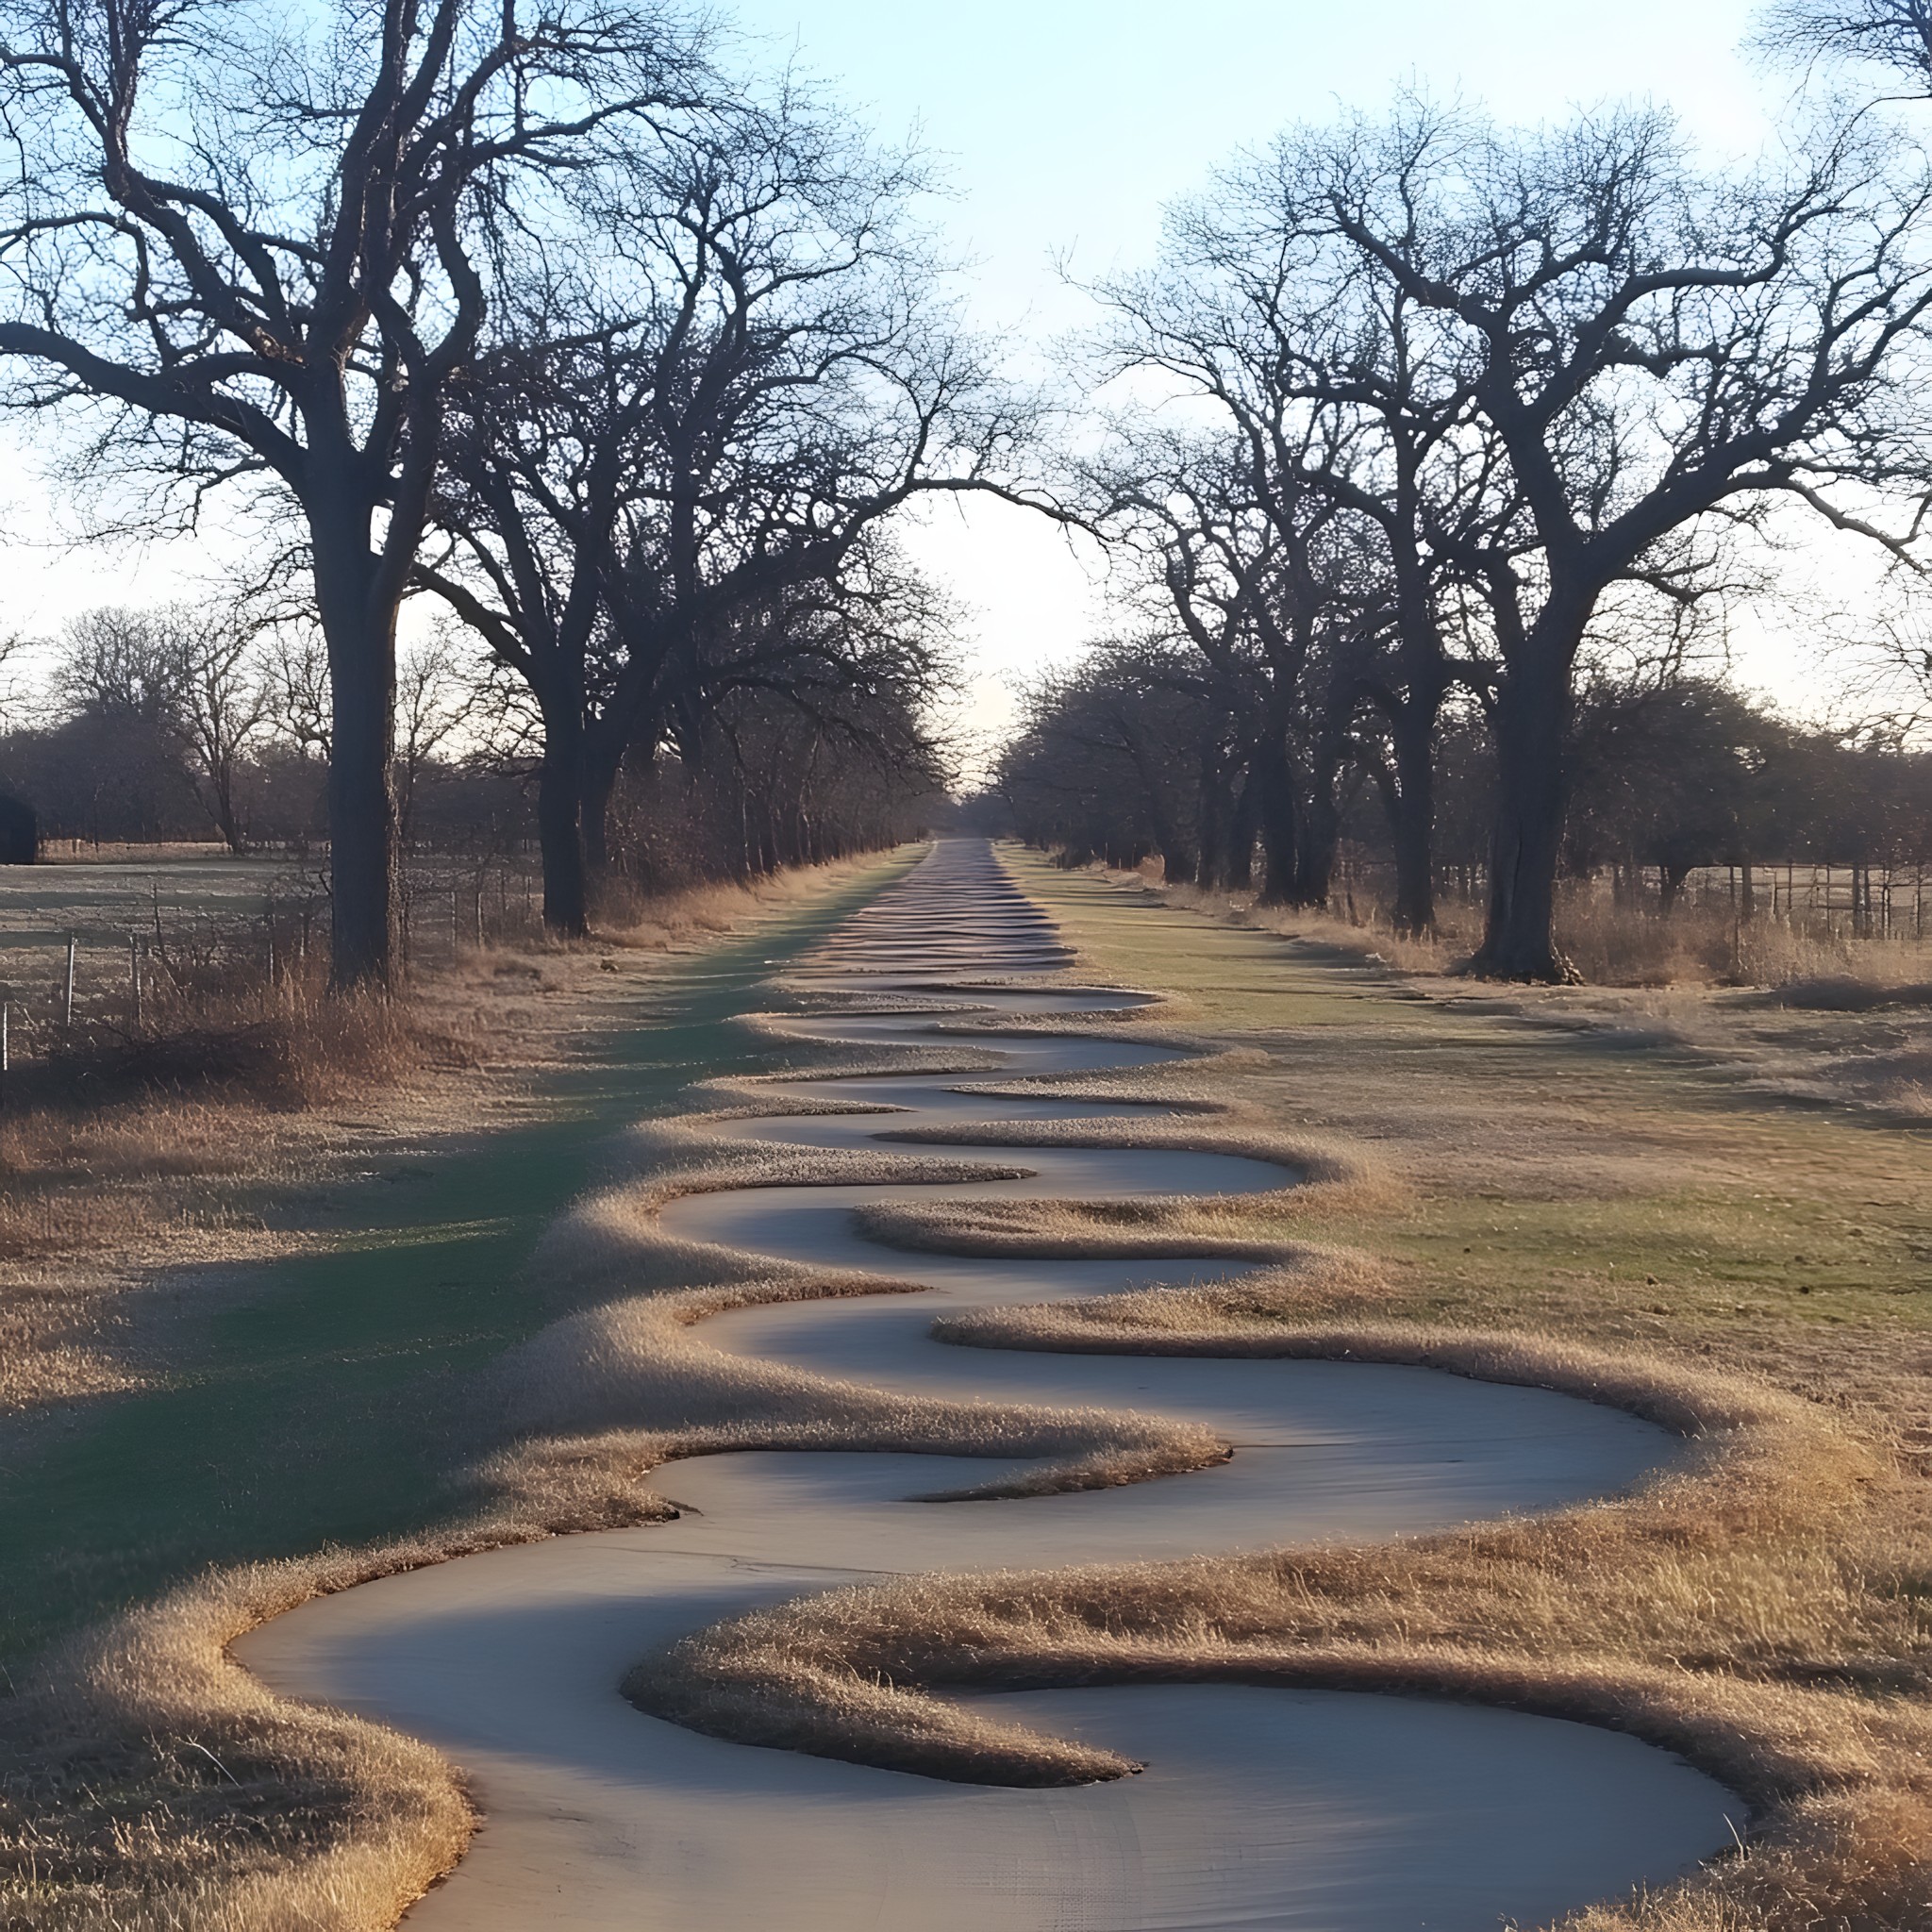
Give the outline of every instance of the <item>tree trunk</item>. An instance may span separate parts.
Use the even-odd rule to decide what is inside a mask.
[[[545,715],[545,738],[538,787],[538,823],[543,890],[542,916],[545,928],[568,937],[583,937],[589,929],[582,807],[585,782],[580,707],[568,701]]]
[[[332,730],[326,786],[330,842],[331,986],[336,991],[390,988],[393,980],[397,896],[396,854],[398,824],[393,784],[395,666],[395,608],[378,609],[366,529],[334,528],[326,517],[310,517],[314,584],[329,664]]]
[[[1277,746],[1263,747],[1251,774],[1250,789],[1256,795],[1256,817],[1263,855],[1264,870],[1259,903],[1271,906],[1293,906],[1301,903],[1299,811],[1288,760]]]
[[[1323,908],[1329,904],[1338,860],[1341,814],[1336,797],[1336,774],[1330,768],[1316,786],[1300,820],[1294,904]]]
[[[1498,788],[1486,935],[1472,968],[1487,977],[1556,984],[1574,980],[1574,972],[1556,950],[1553,932],[1555,886],[1567,796],[1567,739],[1571,706],[1567,656],[1533,641],[1504,682],[1495,716]]]
[[[622,746],[598,745],[587,734],[580,757],[582,775],[578,806],[580,837],[588,879],[603,877],[610,871],[609,828],[610,804],[623,757]]]
[[[1396,782],[1391,815],[1395,871],[1393,920],[1397,932],[1417,938],[1430,933],[1436,925],[1433,870],[1434,779],[1433,715],[1418,719],[1409,708],[1391,721]]]
[[[1216,753],[1211,745],[1204,742],[1200,755],[1196,792],[1197,858],[1196,879],[1204,889],[1213,890],[1224,884],[1225,875],[1224,839],[1229,815],[1224,786]]]
[[[1230,891],[1247,891],[1252,888],[1254,856],[1256,841],[1256,810],[1258,800],[1257,790],[1250,772],[1232,803],[1223,871],[1225,885]]]

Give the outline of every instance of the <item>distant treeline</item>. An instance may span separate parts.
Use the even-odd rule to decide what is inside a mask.
[[[1579,693],[1566,755],[1574,778],[1559,855],[1566,877],[1610,875],[1625,897],[1649,893],[1666,912],[1691,874],[1711,866],[1737,867],[1748,913],[1757,868],[1796,864],[1870,871],[1932,865],[1932,755],[1871,733],[1843,734],[1795,724],[1718,682],[1686,677],[1645,689],[1597,683]],[[1158,854],[1168,881],[1235,890],[1267,890],[1281,903],[1326,904],[1343,847],[1392,869],[1400,829],[1398,799],[1368,745],[1336,760],[1322,810],[1272,819],[1261,808],[1261,781],[1242,752],[1239,721],[1191,684],[1186,660],[1173,650],[1106,648],[1032,691],[1022,731],[1006,751],[982,815],[1079,863],[1094,858],[1130,868]],[[1480,708],[1450,708],[1434,741],[1436,816],[1433,862],[1438,883],[1476,897],[1486,886],[1496,805],[1496,747]],[[1284,832],[1296,842],[1288,853],[1271,852],[1267,841]]]
[[[69,624],[34,681],[15,680],[8,710],[16,722],[0,733],[0,791],[32,807],[42,839],[99,843],[217,841],[235,853],[326,847],[329,709],[322,650],[300,623],[242,626],[229,611],[177,606],[143,610],[99,608]],[[686,745],[631,747],[614,779],[601,863],[614,874],[648,889],[754,874],[896,842],[931,816],[944,775],[910,706],[875,691],[864,707],[843,695],[856,723],[842,744],[784,690],[725,694]],[[400,654],[392,787],[402,842],[420,849],[486,857],[537,845],[536,759],[513,692],[445,632]]]

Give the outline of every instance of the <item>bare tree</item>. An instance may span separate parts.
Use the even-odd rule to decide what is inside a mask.
[[[1899,548],[1918,529],[1913,514],[1890,536],[1871,519],[1874,492],[1895,491],[1917,503],[1932,448],[1923,369],[1924,331],[1932,295],[1924,228],[1932,189],[1920,158],[1855,132],[1820,142],[1807,161],[1744,179],[1699,175],[1666,119],[1646,112],[1583,121],[1556,134],[1514,139],[1482,124],[1414,108],[1315,168],[1304,191],[1309,217],[1355,252],[1364,273],[1450,323],[1467,371],[1472,403],[1500,442],[1535,536],[1535,549],[1489,578],[1501,674],[1493,712],[1500,777],[1487,932],[1476,968],[1502,977],[1563,977],[1551,932],[1576,663],[1606,594],[1634,585],[1681,608],[1708,590],[1707,533],[1758,527],[1778,503],[1812,511],[1829,525]]]
[[[575,0],[523,22],[514,0],[379,0],[374,10],[341,2],[318,15],[218,0],[6,0],[0,10],[0,113],[14,171],[0,192],[0,349],[27,372],[12,401],[34,411],[90,402],[108,428],[93,456],[144,463],[188,517],[225,483],[272,477],[301,514],[329,665],[333,973],[339,987],[388,982],[397,890],[392,772],[396,614],[414,565],[440,454],[447,391],[475,347],[486,313],[491,251],[501,238],[541,234],[547,176],[590,166],[598,148],[636,147],[706,86],[692,40],[618,0]]]
[[[176,728],[186,747],[197,796],[231,853],[241,857],[247,845],[241,785],[245,761],[270,713],[272,690],[256,658],[258,633],[238,611],[209,619],[183,606],[159,614],[175,663]]]
[[[142,611],[110,606],[77,615],[66,627],[52,676],[56,700],[67,712],[139,726],[168,750],[208,818],[230,851],[239,856],[247,848],[241,786],[242,768],[272,708],[268,683],[257,660],[257,629],[236,607],[215,612],[179,602]]]
[[[1308,487],[1307,473],[1345,465],[1332,419],[1307,415],[1289,433],[1296,451],[1283,469],[1256,463],[1249,440],[1124,432],[1089,473],[1096,527],[1139,557],[1183,639],[1197,654],[1210,691],[1233,724],[1246,778],[1241,840],[1257,830],[1264,857],[1263,900],[1279,905],[1320,905],[1326,901],[1339,832],[1335,788],[1352,750],[1351,720],[1361,700],[1367,648],[1385,625],[1383,593],[1364,568],[1362,545],[1336,491]],[[1207,808],[1200,814],[1204,857],[1223,848],[1219,821],[1235,813]]]
[[[177,724],[181,696],[181,652],[166,620],[158,613],[120,607],[103,607],[76,615],[64,625],[51,680],[56,700],[69,713],[88,712],[123,717],[172,732]]]
[[[270,730],[302,755],[329,758],[331,730],[326,646],[312,625],[299,619],[276,623],[269,629],[263,650],[263,687],[266,723]]]
[[[440,627],[431,635],[402,651],[398,662],[396,782],[400,833],[406,845],[412,840],[417,801],[425,775],[486,701],[486,683],[469,675],[448,632]]]
[[[1096,346],[1101,377],[1174,390],[1207,411],[1208,429],[1150,438],[1136,405],[1116,412],[1118,450],[1105,468],[1118,486],[1139,472],[1124,501],[1179,535],[1177,520],[1199,530],[1189,550],[1240,575],[1234,552],[1260,553],[1241,522],[1267,527],[1283,572],[1280,589],[1248,621],[1282,628],[1270,700],[1278,714],[1256,738],[1263,818],[1280,820],[1293,803],[1276,768],[1298,723],[1307,742],[1297,843],[1318,849],[1343,760],[1370,772],[1387,806],[1396,857],[1395,924],[1418,933],[1433,925],[1434,739],[1451,687],[1485,681],[1460,624],[1466,586],[1521,546],[1519,508],[1500,449],[1473,408],[1471,368],[1443,319],[1363,266],[1307,196],[1307,184],[1353,158],[1359,128],[1289,138],[1220,175],[1209,192],[1170,213],[1162,262],[1149,274],[1113,278],[1097,291],[1109,314]],[[1326,870],[1317,858],[1291,882],[1273,855],[1289,851],[1288,827],[1263,828],[1271,853],[1270,896],[1289,901],[1324,893]],[[1224,508],[1201,515],[1201,476]],[[1171,589],[1202,576],[1168,569]],[[1319,691],[1294,688],[1318,672]]]
[[[1782,0],[1765,11],[1757,35],[1760,44],[1774,54],[1801,60],[1855,60],[1886,67],[1912,80],[1918,92],[1932,85],[1932,0]]]
[[[546,922],[565,933],[585,929],[587,876],[606,864],[608,803],[625,755],[675,732],[695,744],[707,736],[697,713],[723,689],[707,654],[743,643],[742,611],[776,609],[799,587],[838,584],[874,528],[915,495],[938,491],[1007,490],[998,477],[1026,430],[1028,411],[994,375],[991,353],[962,336],[933,292],[939,269],[909,211],[924,182],[914,160],[868,149],[831,109],[791,92],[706,142],[632,160],[616,203],[591,202],[584,220],[602,238],[594,270],[574,262],[533,270],[463,395],[438,517],[450,544],[417,571],[529,686],[544,723],[539,797]]]
[[[32,684],[28,676],[28,663],[35,641],[22,633],[0,634],[0,731],[15,729],[31,704]]]

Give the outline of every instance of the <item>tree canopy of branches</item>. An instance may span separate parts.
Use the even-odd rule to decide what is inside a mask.
[[[1402,924],[1430,921],[1432,742],[1444,702],[1458,684],[1489,713],[1498,772],[1481,971],[1513,978],[1562,977],[1550,926],[1569,791],[1578,671],[1609,631],[1678,637],[1726,588],[1732,549],[1786,506],[1903,555],[1915,536],[1932,462],[1924,369],[1932,275],[1925,227],[1932,185],[1922,157],[1890,126],[1828,127],[1796,158],[1729,175],[1699,170],[1666,118],[1616,112],[1526,136],[1411,101],[1387,122],[1290,134],[1174,218],[1162,267],[1103,291],[1112,318],[1098,345],[1102,375],[1182,412],[1185,429],[1158,437],[1130,427],[1090,478],[1096,516],[1146,554],[1189,641],[1222,682],[1260,776],[1279,756],[1289,709],[1319,754],[1301,787],[1304,816],[1332,814],[1333,787],[1345,768],[1368,772],[1391,810]],[[1264,693],[1224,675],[1239,638],[1271,670]]]
[[[902,571],[879,572],[878,526],[915,495],[997,488],[1030,413],[936,296],[940,269],[910,208],[925,183],[915,162],[873,151],[823,105],[791,90],[703,140],[627,165],[612,200],[586,211],[607,249],[596,264],[545,262],[521,277],[457,406],[448,478],[435,508],[447,543],[419,573],[528,685],[542,723],[541,791],[546,919],[562,932],[584,929],[587,873],[608,862],[608,803],[625,755],[672,735],[690,748],[704,735],[703,714],[731,688],[863,675],[839,650],[865,626],[776,621],[811,605],[924,599]]]
[[[553,224],[554,182],[666,140],[705,108],[712,90],[693,34],[621,0],[568,0],[525,22],[513,0],[384,0],[304,12],[211,0],[8,0],[0,9],[0,114],[16,164],[0,190],[0,351],[26,373],[9,399],[29,411],[92,407],[100,432],[91,458],[154,480],[142,515],[192,517],[211,491],[244,479],[272,478],[299,515],[329,668],[333,961],[339,984],[384,983],[390,975],[395,905],[392,754],[396,614],[415,564],[440,458],[450,388],[478,345],[499,252]]]

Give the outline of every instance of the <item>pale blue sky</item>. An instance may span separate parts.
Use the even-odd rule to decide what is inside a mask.
[[[1183,8],[1130,0],[983,0],[952,8],[873,0],[738,0],[723,8],[774,61],[791,49],[888,136],[917,126],[946,164],[955,194],[938,212],[959,253],[978,263],[966,286],[976,321],[1004,334],[1021,357],[1084,320],[1084,301],[1056,276],[1054,258],[1065,253],[1082,276],[1146,261],[1158,242],[1161,205],[1198,187],[1217,162],[1291,122],[1383,105],[1400,82],[1485,102],[1503,118],[1530,122],[1559,117],[1574,106],[1641,98],[1674,107],[1715,156],[1745,156],[1764,140],[1786,84],[1740,54],[1755,0],[1629,0],[1600,6],[1559,0],[1202,0]],[[997,730],[1014,677],[1069,652],[1100,624],[1105,596],[1094,571],[1038,519],[997,507],[944,511],[908,537],[921,558],[969,604],[977,725]],[[69,610],[107,595],[166,596],[177,575],[175,558],[25,556],[14,551],[8,627],[48,628]],[[1797,669],[1763,653],[1744,667],[1755,683],[1781,686]],[[14,529],[46,527],[36,488],[22,484]]]
[[[1715,157],[1744,157],[1761,145],[1785,85],[1740,53],[1755,0],[1631,0],[1594,6],[1565,0],[1198,0],[1187,8],[1129,0],[991,0],[952,8],[866,0],[741,0],[732,9],[742,27],[781,49],[795,43],[806,68],[833,79],[883,132],[902,132],[916,120],[930,148],[947,158],[956,195],[943,217],[961,252],[978,262],[969,286],[976,319],[1024,347],[1079,326],[1090,311],[1052,266],[1063,253],[1082,278],[1148,260],[1158,243],[1162,205],[1199,187],[1215,164],[1292,122],[1382,106],[1402,83],[1484,102],[1502,118],[1526,122],[1560,118],[1573,107],[1640,98],[1674,107]],[[911,539],[920,558],[972,607],[974,728],[998,732],[1015,678],[1068,652],[1105,622],[1097,559],[1078,559],[1046,525],[1021,512],[991,506],[941,511]],[[1744,666],[1758,683],[1784,683],[1780,661]]]

